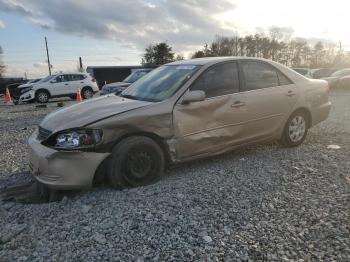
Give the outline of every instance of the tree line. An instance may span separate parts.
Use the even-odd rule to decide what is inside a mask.
[[[350,66],[350,53],[343,50],[341,42],[337,45],[333,43],[325,43],[319,41],[313,45],[306,40],[301,38],[295,38],[288,41],[281,40],[268,36],[262,36],[258,34],[253,35],[248,35],[244,37],[240,37],[236,36],[232,37],[218,36],[216,38],[210,45],[206,44],[203,49],[195,52],[191,57],[194,58],[216,56],[242,56],[263,58],[275,61],[290,67],[304,67],[313,68],[330,67],[334,68]]]
[[[203,48],[194,52],[191,57],[195,58],[221,56],[238,56],[255,57],[269,59],[291,67],[324,68],[339,68],[350,67],[350,52],[345,51],[342,47],[341,41],[337,44],[333,43],[319,41],[314,44],[309,43],[306,39],[298,38],[291,38],[280,32],[272,31],[268,36],[259,34],[249,35],[243,37],[235,36],[230,37],[224,36],[217,36],[213,42],[209,44],[205,44]],[[153,64],[160,65],[185,58],[181,55],[175,56],[170,46],[166,43],[160,43],[146,47],[142,60],[142,64]]]

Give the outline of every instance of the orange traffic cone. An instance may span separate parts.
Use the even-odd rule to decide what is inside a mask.
[[[12,100],[11,95],[8,88],[6,88],[6,91],[4,99],[6,104],[9,105],[14,105],[13,101]]]
[[[77,88],[76,99],[77,102],[81,102],[82,100],[80,89],[81,88]]]

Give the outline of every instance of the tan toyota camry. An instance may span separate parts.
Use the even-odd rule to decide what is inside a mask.
[[[97,175],[106,174],[111,185],[117,188],[131,187],[148,184],[160,178],[166,165],[219,154],[238,147],[270,140],[279,140],[284,146],[296,146],[304,142],[308,129],[327,118],[331,107],[328,97],[329,91],[328,85],[326,81],[308,79],[280,64],[268,60],[240,57],[221,57],[179,61],[162,66],[151,72],[122,92],[121,96],[111,95],[103,96],[56,111],[46,116],[29,140],[31,149],[30,158],[30,166],[35,179],[51,188],[58,189],[69,189],[89,187]]]

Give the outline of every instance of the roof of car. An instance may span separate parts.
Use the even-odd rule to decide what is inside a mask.
[[[168,64],[169,65],[206,65],[204,64],[219,62],[224,61],[228,61],[241,59],[258,60],[264,61],[268,61],[268,60],[261,58],[252,57],[232,56],[227,56],[223,57],[211,57],[197,58],[193,59],[176,61]]]

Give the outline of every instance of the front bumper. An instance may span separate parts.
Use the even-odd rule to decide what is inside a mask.
[[[35,91],[31,90],[21,95],[20,96],[18,100],[19,103],[32,101],[33,100],[35,99]]]
[[[38,181],[53,189],[65,189],[63,190],[88,188],[92,186],[93,179],[97,168],[104,159],[109,156],[109,153],[81,152],[83,151],[58,151],[42,145],[40,141],[37,138],[37,131],[31,135],[29,139],[30,151],[29,157],[30,161],[30,168],[34,178]]]

